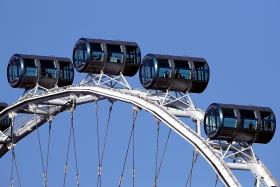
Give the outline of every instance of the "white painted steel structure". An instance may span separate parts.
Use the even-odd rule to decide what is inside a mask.
[[[233,143],[229,145],[225,142],[213,142],[203,138],[200,134],[200,125],[203,123],[204,113],[201,109],[196,108],[191,101],[188,95],[180,96],[180,99],[169,94],[150,92],[133,89],[112,88],[100,85],[80,84],[82,85],[75,85],[63,88],[56,88],[37,94],[24,96],[21,99],[0,112],[0,117],[8,114],[11,118],[15,117],[18,113],[24,113],[31,114],[36,113],[40,115],[35,119],[33,117],[19,120],[14,128],[14,144],[15,144],[36,129],[37,125],[39,127],[59,113],[69,109],[74,101],[78,105],[79,105],[103,99],[119,100],[131,104],[147,111],[163,122],[175,132],[194,147],[210,165],[226,186],[242,186],[234,175],[232,170],[236,169],[240,170],[251,171],[257,180],[258,185],[267,186],[280,186],[265,166],[255,155],[251,146],[244,144]],[[13,145],[10,141],[9,135],[11,130],[7,129],[4,133],[0,131],[0,156],[3,156]],[[198,129],[196,132],[175,116],[183,116],[191,119],[196,122]],[[226,162],[225,158],[235,160],[232,162]]]

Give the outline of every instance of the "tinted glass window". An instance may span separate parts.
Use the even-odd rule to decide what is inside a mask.
[[[90,44],[91,54],[91,60],[102,61],[104,60],[104,50],[102,48],[101,43],[92,43]]]
[[[174,60],[175,66],[175,79],[190,79],[191,77],[191,67],[190,69],[188,61],[184,61]]]
[[[11,64],[10,62],[9,69],[9,82],[17,81],[19,79],[21,70],[21,65],[19,60],[14,60]]]
[[[195,66],[194,75],[194,80],[201,81],[208,81],[209,77],[209,69],[207,64],[202,62],[194,62],[194,68]]]
[[[273,132],[275,128],[275,115],[274,117],[273,113],[269,112],[260,112],[260,114],[262,122],[260,128],[261,131]]]
[[[54,61],[50,60],[40,60],[41,68],[41,77],[48,78],[56,78],[56,69],[54,63]]]
[[[35,77],[37,76],[37,69],[35,61],[35,59],[24,59],[25,74],[26,76]]]
[[[237,121],[234,109],[222,108],[223,118],[223,123],[225,127],[237,128],[236,127]]]
[[[146,61],[145,62],[141,67],[141,73],[140,77],[143,83],[144,84],[149,82],[153,80],[155,75],[155,67],[154,60],[152,59],[150,59]]]
[[[217,131],[220,126],[220,117],[219,112],[217,108],[212,108],[212,109],[208,111],[206,118],[206,132],[208,135]]]
[[[257,128],[257,121],[255,115],[254,110],[240,110],[240,112],[242,123],[243,128],[249,129],[252,130]]]
[[[74,62],[76,66],[77,67],[78,67],[85,64],[88,59],[87,58],[87,47],[85,43],[80,43],[76,45],[74,52]]]
[[[108,44],[107,47],[107,54],[108,52],[107,60],[108,62],[118,64],[123,63],[123,51],[122,53],[120,45],[114,45]]]
[[[59,62],[60,66],[60,80],[72,80],[73,75],[73,71],[72,66],[69,62],[65,61],[61,61]]]
[[[141,55],[140,50],[138,47],[132,46],[126,46],[126,47],[127,56],[126,63],[132,64],[136,64],[134,65],[140,64],[141,59]]]
[[[158,59],[158,63],[159,71],[158,73],[160,78],[171,78],[171,67],[169,62],[168,59]]]

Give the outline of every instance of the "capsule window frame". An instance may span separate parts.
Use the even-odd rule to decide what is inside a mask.
[[[209,81],[210,75],[209,65],[208,64],[203,62],[199,60],[192,60],[193,64],[193,68],[192,81],[205,82]],[[198,67],[195,67],[199,65],[200,62],[202,66],[199,67],[203,67],[202,69],[196,68]]]
[[[220,108],[216,106],[212,106],[209,110],[208,108],[207,115],[209,111],[210,111],[210,115],[208,115],[206,116],[205,126],[206,134],[209,136],[214,136],[220,131],[221,131],[222,124],[221,121],[221,117]],[[213,125],[213,113],[214,115],[215,121],[215,125]],[[208,121],[207,123],[207,118],[208,116]],[[210,130],[211,128],[211,132]],[[214,127],[216,128],[213,128]]]
[[[106,63],[111,64],[119,64],[124,65],[125,63],[125,50],[122,44],[118,44],[107,42],[109,43],[105,42],[106,50]],[[119,46],[120,52],[114,51],[112,52],[108,49],[111,47],[114,46],[116,50]],[[121,59],[119,59],[118,55],[122,56],[121,57]],[[114,58],[114,61],[112,61],[112,58]],[[112,57],[113,55],[114,53],[114,57]]]
[[[17,56],[14,56],[12,60],[11,58],[9,65],[8,63],[8,81],[11,85],[15,86],[21,83],[19,83],[23,77],[23,72],[24,74],[23,70],[24,66],[23,68],[23,62],[21,58]],[[14,68],[10,68],[13,67],[15,67],[15,64],[13,63],[17,63],[16,68],[17,66],[17,71],[18,75],[16,76],[14,74]],[[11,81],[11,77],[13,78]],[[11,75],[12,73],[12,77]],[[16,77],[16,79],[14,78]]]
[[[243,109],[239,109],[240,116],[240,120],[241,124],[240,129],[243,129],[256,131],[258,127],[258,118],[255,110]]]
[[[89,57],[84,61],[95,61],[99,62],[104,63],[104,62],[107,57],[107,51],[106,51],[107,49],[105,45],[107,45],[103,42],[87,41],[88,42],[84,42],[88,44]],[[100,53],[101,55],[101,59],[95,59],[91,58],[94,56],[93,55],[92,56],[93,52],[96,53]],[[100,47],[102,51],[96,52],[97,51],[93,51],[92,45],[99,45],[99,47]]]
[[[157,69],[156,75],[156,79],[169,79],[171,82],[173,79],[173,71],[174,73],[173,63],[171,59],[170,58],[166,58],[156,57],[155,59],[157,62],[157,66],[156,71]],[[167,66],[165,67],[161,67],[161,64],[159,63],[168,63],[169,66],[167,68]],[[163,75],[161,71],[163,69],[164,74],[163,72]]]
[[[226,107],[222,106],[221,109],[222,119],[221,117],[222,121],[222,126],[223,124],[222,128],[228,128],[237,129],[239,124],[238,123],[238,116],[237,112],[235,108]],[[225,113],[224,111],[227,110],[232,110],[234,114],[234,119],[233,116],[225,117]],[[231,125],[226,125],[226,122],[225,119],[230,123],[227,123],[227,124],[232,123]],[[235,122],[231,121],[231,120],[235,120]],[[234,122],[236,124],[233,127]]]
[[[74,68],[72,63],[72,65],[68,63],[68,61],[58,60],[56,60],[57,66],[59,67],[58,70],[59,68],[58,74],[58,78],[57,85],[61,82],[63,82],[68,81],[73,82],[74,76]],[[66,69],[62,68],[61,66],[63,63],[67,65],[64,67],[69,67]],[[67,74],[67,78],[65,80],[65,74]],[[70,58],[69,60],[69,62],[71,62]]]
[[[140,74],[140,80],[141,84],[142,84],[148,88],[152,85],[155,80],[157,76],[158,63],[157,65],[156,60],[154,57],[149,57],[145,59],[144,57],[143,62],[145,63],[141,64],[140,69],[139,76]],[[149,80],[145,79],[149,76],[145,76],[147,75],[147,72],[149,72],[149,75],[152,75],[149,78]],[[148,63],[151,62],[148,67],[149,67],[148,69],[146,63]],[[143,70],[144,68],[144,72],[143,74]],[[144,80],[145,82],[142,81]],[[147,69],[148,71],[146,71]],[[144,73],[144,77],[143,75]],[[148,81],[150,82],[147,82]]]
[[[125,64],[134,65],[135,65],[139,66],[141,62],[141,51],[138,45],[130,45],[124,44],[125,52]],[[131,55],[129,52],[128,48],[134,48],[135,50],[134,54],[135,55]],[[130,57],[133,56],[134,59],[132,60],[135,62],[131,63],[131,60],[127,60],[132,58],[128,58]]]
[[[86,69],[88,58],[89,60],[90,53],[90,49],[89,42],[83,40],[79,40],[75,45],[73,53],[73,63],[74,65],[78,71],[84,71],[82,70]],[[78,49],[79,51],[78,59],[75,57],[77,57],[76,53]],[[76,46],[81,46],[82,44],[82,49],[81,49]],[[82,55],[83,59],[80,58]],[[80,63],[77,63],[78,62]]]
[[[260,123],[259,131],[263,133],[264,132],[268,133],[272,133],[275,132],[276,126],[276,119],[274,113],[269,111],[259,111],[260,113],[261,122]],[[269,117],[270,119],[268,120],[265,119],[262,114],[264,113],[269,113]],[[269,131],[268,126],[265,126],[264,122],[271,123],[270,126],[271,124],[271,128]],[[271,115],[272,117],[273,115],[273,119],[271,119]]]
[[[37,59],[33,58],[21,58],[22,60],[22,64],[24,68],[23,69],[23,76],[30,77],[34,77],[38,78],[38,73],[39,75],[38,68],[39,67]],[[32,69],[30,67],[30,63],[29,65],[26,64],[31,62],[29,62],[29,60],[31,61],[32,59],[34,66],[33,68],[32,66]],[[35,73],[33,75],[29,74],[28,69],[30,72],[30,69],[33,70]]]
[[[173,80],[184,80],[188,81],[192,80],[193,69],[190,60],[184,59],[185,60],[177,59],[172,59],[173,65],[173,69],[174,73]],[[182,67],[177,67],[178,63],[178,62],[182,62],[182,64],[187,64],[188,68],[185,68],[181,66]],[[184,73],[180,73],[183,71],[187,71],[187,72],[184,76]],[[176,77],[177,74],[176,74],[178,71],[178,76]],[[183,69],[185,70],[182,70]]]
[[[49,79],[58,80],[59,74],[59,68],[57,64],[55,59],[43,59],[37,58],[36,60],[39,62],[40,66],[40,72],[39,79]],[[52,64],[52,67],[47,65]],[[43,67],[44,66],[46,67]]]

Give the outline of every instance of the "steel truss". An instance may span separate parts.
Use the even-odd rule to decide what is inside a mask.
[[[81,83],[81,85],[89,85],[104,86],[112,88],[124,88],[131,89],[131,88],[125,77],[121,74],[117,76],[113,76],[107,75],[103,73],[99,74],[93,74],[89,73],[86,77]]]
[[[0,112],[0,118],[8,114],[13,119],[17,116],[21,116],[14,128],[13,135],[13,142],[10,141],[10,129],[0,133],[0,157],[7,153],[11,147],[33,131],[48,121],[53,119],[56,115],[66,110],[70,109],[73,104],[80,105],[102,99],[117,100],[123,101],[145,110],[152,114],[193,146],[196,151],[210,164],[223,183],[227,186],[242,186],[232,172],[232,169],[250,170],[255,176],[259,184],[266,186],[279,186],[269,171],[260,160],[256,157],[251,146],[243,143],[236,143],[216,142],[210,141],[202,137],[200,131],[200,127],[203,122],[204,112],[195,106],[188,94],[155,92],[142,91],[131,88],[123,76],[112,77],[103,74],[99,75],[88,74],[87,78],[83,80],[81,84],[62,88],[57,88],[34,94],[29,94],[28,97],[24,97]],[[183,116],[192,119],[197,125],[197,131],[195,131],[175,116]],[[27,114],[31,114],[38,113],[37,118],[27,118],[23,116]],[[227,162],[228,158],[234,161]]]

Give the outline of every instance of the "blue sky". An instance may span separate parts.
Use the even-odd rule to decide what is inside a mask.
[[[71,57],[74,44],[80,37],[86,37],[134,41],[138,42],[143,55],[150,53],[155,53],[197,56],[206,58],[210,66],[211,76],[208,87],[203,94],[192,95],[194,101],[200,108],[205,109],[213,102],[244,104],[268,106],[274,110],[277,120],[280,116],[279,87],[279,60],[280,38],[279,10],[280,2],[276,0],[267,1],[241,0],[231,1],[175,0],[171,1],[147,0],[137,1],[121,0],[117,1],[109,0],[83,0],[77,1],[71,0],[49,1],[31,0],[20,1],[8,0],[1,0],[0,5],[0,72],[0,81],[1,85],[0,100],[9,103],[16,101],[24,91],[17,89],[12,89],[6,79],[6,68],[9,58],[15,53],[62,56]],[[92,104],[78,108],[76,122],[82,127],[77,130],[81,134],[78,138],[78,146],[85,151],[89,149],[93,157],[88,158],[81,149],[81,166],[84,170],[82,177],[82,186],[88,186],[92,180],[95,185],[96,173],[96,161],[90,161],[96,154],[95,143],[94,112],[95,106]],[[17,145],[18,162],[22,169],[21,175],[24,179],[24,186],[39,186],[42,182],[37,144],[32,142],[36,140],[36,133]],[[183,179],[191,161],[191,147],[174,135],[170,156],[174,163],[170,165],[170,173],[166,172],[161,182],[161,186],[171,186],[170,180],[175,178],[174,186],[181,186]],[[255,145],[256,152],[272,172],[275,177],[280,181],[279,161],[278,157],[280,153],[279,148],[280,135],[277,127],[274,138],[268,145]],[[131,112],[131,107],[117,102],[116,112],[113,116],[113,126],[132,123],[126,113]],[[200,183],[200,178],[209,175],[214,175],[208,165],[200,158],[194,177],[194,184],[205,186],[214,183],[214,179]],[[64,159],[64,152],[54,148],[52,160],[52,166],[58,165],[62,166],[52,170],[54,174],[50,175],[50,183],[54,186],[60,186],[61,177],[57,173],[63,172],[63,165],[54,155],[61,155]],[[54,121],[58,143],[53,144],[63,146],[66,142],[60,142],[60,137],[66,139],[68,112],[60,116]],[[151,134],[153,140],[154,119],[148,113],[141,112],[138,124],[145,135]],[[6,155],[0,162],[0,186],[7,186],[10,168],[10,156]],[[146,158],[145,149],[153,153],[153,148],[146,146],[152,143],[144,144],[145,140],[139,140],[139,158]],[[130,83],[135,87],[141,88],[138,76],[129,79]],[[151,175],[140,182],[139,186],[145,186],[151,184]],[[120,133],[129,133],[117,127],[114,132],[117,139],[122,139]],[[75,83],[79,83],[85,75],[75,73]],[[102,103],[103,118],[105,118],[108,105]],[[107,160],[117,160],[114,154],[108,154]],[[153,159],[142,165],[148,167],[153,163]],[[113,177],[108,182],[118,183]],[[43,134],[47,131],[45,127],[41,129]],[[143,173],[138,172],[140,180]],[[75,186],[70,180],[69,186]],[[86,126],[90,121],[93,125]],[[154,173],[148,169],[147,173]]]

